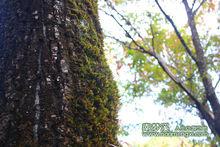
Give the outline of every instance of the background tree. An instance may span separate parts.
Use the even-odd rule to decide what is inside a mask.
[[[112,146],[118,144],[116,136],[117,130],[117,113],[119,102],[116,85],[112,78],[111,72],[106,62],[103,51],[103,38],[102,33],[98,19],[97,8],[97,0],[1,0],[0,3],[0,146],[95,146]]]
[[[213,1],[200,0],[189,1],[185,0],[181,1],[184,6],[186,14],[188,18],[188,23],[180,29],[175,24],[172,18],[165,11],[158,1],[155,0],[155,3],[161,12],[165,17],[165,22],[159,13],[149,12],[145,13],[144,18],[146,19],[144,28],[139,29],[147,32],[144,36],[142,32],[138,32],[138,28],[135,22],[128,20],[130,19],[120,13],[110,1],[105,0],[112,11],[104,13],[111,16],[122,29],[129,41],[124,41],[114,36],[109,36],[113,39],[121,43],[122,44],[129,59],[128,64],[135,72],[134,81],[126,87],[132,91],[133,96],[142,96],[151,85],[159,85],[163,87],[159,95],[158,100],[167,106],[174,104],[178,104],[184,106],[195,107],[198,111],[201,119],[205,119],[214,136],[220,136],[220,107],[219,100],[216,94],[216,88],[219,82],[213,83],[210,73],[213,74],[219,72],[219,37],[215,34],[199,32],[197,26],[201,26],[201,20],[205,14],[213,10],[215,5]],[[163,26],[167,26],[167,22],[171,25],[174,31],[171,31]],[[149,27],[145,25],[149,23]],[[142,26],[139,22],[139,26]]]

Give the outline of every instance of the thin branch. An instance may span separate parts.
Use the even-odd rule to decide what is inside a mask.
[[[217,82],[214,87],[215,90],[220,82],[220,76],[219,74],[219,78]]]
[[[196,0],[194,0],[192,4],[191,10],[193,10],[194,6],[196,2]]]
[[[152,40],[151,41],[153,50],[156,55],[155,48],[155,35],[152,24],[150,24],[150,28],[152,36]],[[167,64],[165,65],[169,67],[170,67],[177,71],[177,73],[180,73],[178,74],[182,73],[175,67],[171,65]],[[177,63],[172,59],[171,59],[174,63],[175,64]],[[168,51],[168,55],[171,55],[169,53]]]
[[[155,53],[155,36],[152,24],[150,24],[150,27],[152,36],[152,40],[151,41],[153,50]]]
[[[115,40],[117,42],[118,42],[123,45],[127,45],[127,42],[125,42],[113,36],[105,35],[104,34],[105,37]]]
[[[135,47],[131,47],[131,44],[132,42],[128,44],[127,42],[122,41],[119,39],[115,37],[111,36],[105,35],[105,37],[112,39],[121,44],[130,49],[139,51],[143,52],[144,51],[140,50],[140,47],[136,47],[135,49]]]
[[[116,10],[112,3],[108,0],[105,0],[108,6],[119,15],[122,19],[123,20],[124,20],[127,25],[131,27],[131,29],[135,31],[137,34],[139,38],[141,38],[142,41],[144,41],[144,37],[142,37],[142,36],[138,31],[132,24],[129,20],[124,17],[126,16],[124,16]]]
[[[161,6],[158,1],[159,0],[155,0],[156,3],[160,10],[164,15],[166,18],[170,23],[174,29],[175,32],[177,36],[182,44],[186,51],[196,64],[197,62],[197,61],[195,57],[188,46],[187,45],[180,33],[177,28],[175,24],[174,23],[174,22],[169,15],[166,14],[166,13]]]
[[[114,15],[110,14],[105,11],[102,10],[105,14],[113,18],[118,25],[122,28],[125,33],[125,34],[128,38],[132,40],[132,41],[139,49],[141,51],[144,53],[146,53],[151,55],[155,54],[151,51],[151,48],[150,50],[146,50],[144,47],[139,44],[138,43],[132,36],[123,26],[115,17]]]
[[[195,16],[197,12],[200,8],[206,1],[207,0],[202,0],[202,1],[196,9],[192,12],[193,14],[193,16]]]

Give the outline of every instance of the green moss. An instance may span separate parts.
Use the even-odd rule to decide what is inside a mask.
[[[71,10],[69,15],[75,19],[76,24],[76,28],[75,35],[73,39],[75,47],[75,52],[78,58],[70,57],[71,56],[65,57],[69,60],[71,72],[75,74],[74,78],[79,85],[77,86],[74,81],[73,84],[72,92],[75,96],[71,96],[71,107],[73,114],[73,118],[69,122],[72,126],[76,126],[75,131],[76,136],[81,137],[82,142],[75,140],[74,139],[73,144],[85,145],[108,146],[110,142],[112,144],[118,145],[116,135],[118,128],[117,114],[119,106],[119,98],[116,83],[113,81],[112,74],[107,64],[103,51],[103,39],[101,29],[98,23],[97,9],[97,5],[96,1],[92,0],[87,0],[77,1],[69,0]],[[75,64],[79,64],[77,71]]]

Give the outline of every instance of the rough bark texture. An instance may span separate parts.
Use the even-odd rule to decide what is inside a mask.
[[[95,146],[109,146],[118,144],[116,136],[117,128],[117,112],[119,104],[116,85],[112,78],[111,72],[108,67],[102,50],[103,44],[102,33],[98,19],[97,12],[97,0],[1,0],[0,3],[0,146]]]

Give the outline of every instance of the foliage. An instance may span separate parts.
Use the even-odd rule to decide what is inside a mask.
[[[192,62],[190,58],[185,51],[181,43],[175,34],[175,33],[167,29],[160,25],[164,23],[164,21],[161,17],[163,16],[154,15],[156,16],[152,16],[152,28],[147,29],[146,31],[150,37],[152,35],[151,30],[153,28],[155,37],[154,40],[154,47],[156,52],[164,57],[168,65],[173,73],[177,75],[181,80],[185,82],[188,88],[190,88],[198,97],[202,102],[204,90],[201,84],[201,79],[198,74],[195,63]],[[170,79],[163,71],[154,58],[149,57],[149,56],[138,51],[132,50],[125,47],[125,50],[127,54],[127,57],[131,59],[132,63],[128,63],[131,69],[135,70],[138,74],[137,79],[142,84],[139,84],[132,82],[127,85],[127,87],[133,87],[130,85],[136,85],[136,87],[139,87],[138,90],[132,89],[133,96],[139,96],[143,95],[146,90],[146,85],[162,85],[160,86],[166,85],[161,91],[157,100],[160,101],[167,106],[171,105],[174,103],[179,104],[183,103],[190,104],[188,98],[182,90],[177,86]],[[210,41],[206,45],[206,52],[209,52],[208,56],[208,65],[211,72],[218,72],[220,66],[218,50],[218,46],[220,37],[216,35],[210,36]],[[187,33],[185,28],[182,28],[181,31],[182,36],[187,43],[188,46],[193,47],[190,34]],[[146,43],[152,46],[151,37],[145,39]],[[206,35],[200,37],[204,39]]]
[[[189,141],[189,140],[184,138],[178,137],[154,137],[150,139],[150,140],[143,144],[134,144],[134,146],[139,147],[150,147],[154,146],[161,147],[177,147],[175,146],[187,147],[191,146],[196,147],[207,147],[211,146],[208,144],[204,144],[197,142],[199,143]]]
[[[136,97],[140,97],[147,93],[149,89],[151,90],[157,86],[161,90],[158,96],[157,101],[167,106],[174,104],[184,106],[195,107],[201,115],[200,118],[206,120],[211,130],[215,135],[220,133],[220,108],[219,99],[216,90],[217,85],[219,81],[218,75],[219,73],[219,51],[218,47],[220,38],[217,30],[220,28],[212,28],[215,32],[213,33],[204,22],[210,15],[214,15],[216,11],[215,7],[217,4],[211,0],[210,1],[200,0],[191,1],[189,0],[184,0],[181,2],[185,9],[185,13],[187,14],[188,22],[184,25],[180,26],[175,24],[175,20],[170,15],[166,13],[165,7],[161,6],[161,3],[165,4],[169,2],[155,0],[155,3],[162,14],[153,12],[147,12],[147,15],[143,14],[139,15],[124,15],[112,5],[108,4],[108,5],[113,11],[110,15],[122,29],[129,40],[124,41],[114,37],[112,38],[121,43],[125,51],[125,62],[130,68],[132,72],[134,80],[130,80],[126,87],[125,87],[130,95]],[[143,21],[136,21],[138,16]],[[217,84],[212,81],[218,81]]]
[[[150,19],[150,25],[152,26],[146,29],[146,37],[142,40],[137,40],[138,43],[147,48],[152,47],[155,49],[155,52],[162,56],[166,62],[167,65],[175,75],[183,81],[186,85],[192,92],[196,94],[200,101],[204,100],[203,99],[204,89],[201,83],[201,78],[198,74],[198,70],[195,63],[191,59],[185,51],[185,50],[174,31],[164,27],[164,23],[166,25],[169,23],[158,13],[153,13],[147,12],[150,13],[147,19]],[[162,88],[158,98],[159,101],[168,106],[174,103],[180,102],[179,104],[183,103],[190,104],[188,98],[184,92],[170,79],[162,69],[156,60],[148,55],[141,52],[135,49],[135,43],[128,43],[127,45],[123,45],[126,55],[125,57],[130,59],[126,63],[131,69],[131,70],[136,72],[135,76],[135,80],[131,81],[126,87],[128,91],[132,90],[130,95],[139,97],[145,93],[146,89],[151,87],[145,85],[161,85]],[[220,65],[219,58],[219,52],[218,47],[220,43],[220,39],[219,35],[215,35],[209,34],[208,39],[207,38],[207,34],[202,34],[201,32],[202,45],[205,46],[205,51],[207,55],[207,61],[209,69],[209,72],[213,72],[218,73]],[[183,38],[194,54],[195,54],[195,50],[191,38],[191,34],[188,33],[187,29],[188,25],[187,24],[180,28],[179,30]],[[209,3],[205,5],[196,18],[201,18],[206,13],[211,13],[211,10],[213,10],[213,3]],[[137,19],[131,17],[135,15],[129,15],[129,20]],[[198,25],[204,25],[201,21],[197,21]],[[151,43],[153,38],[154,44]]]

